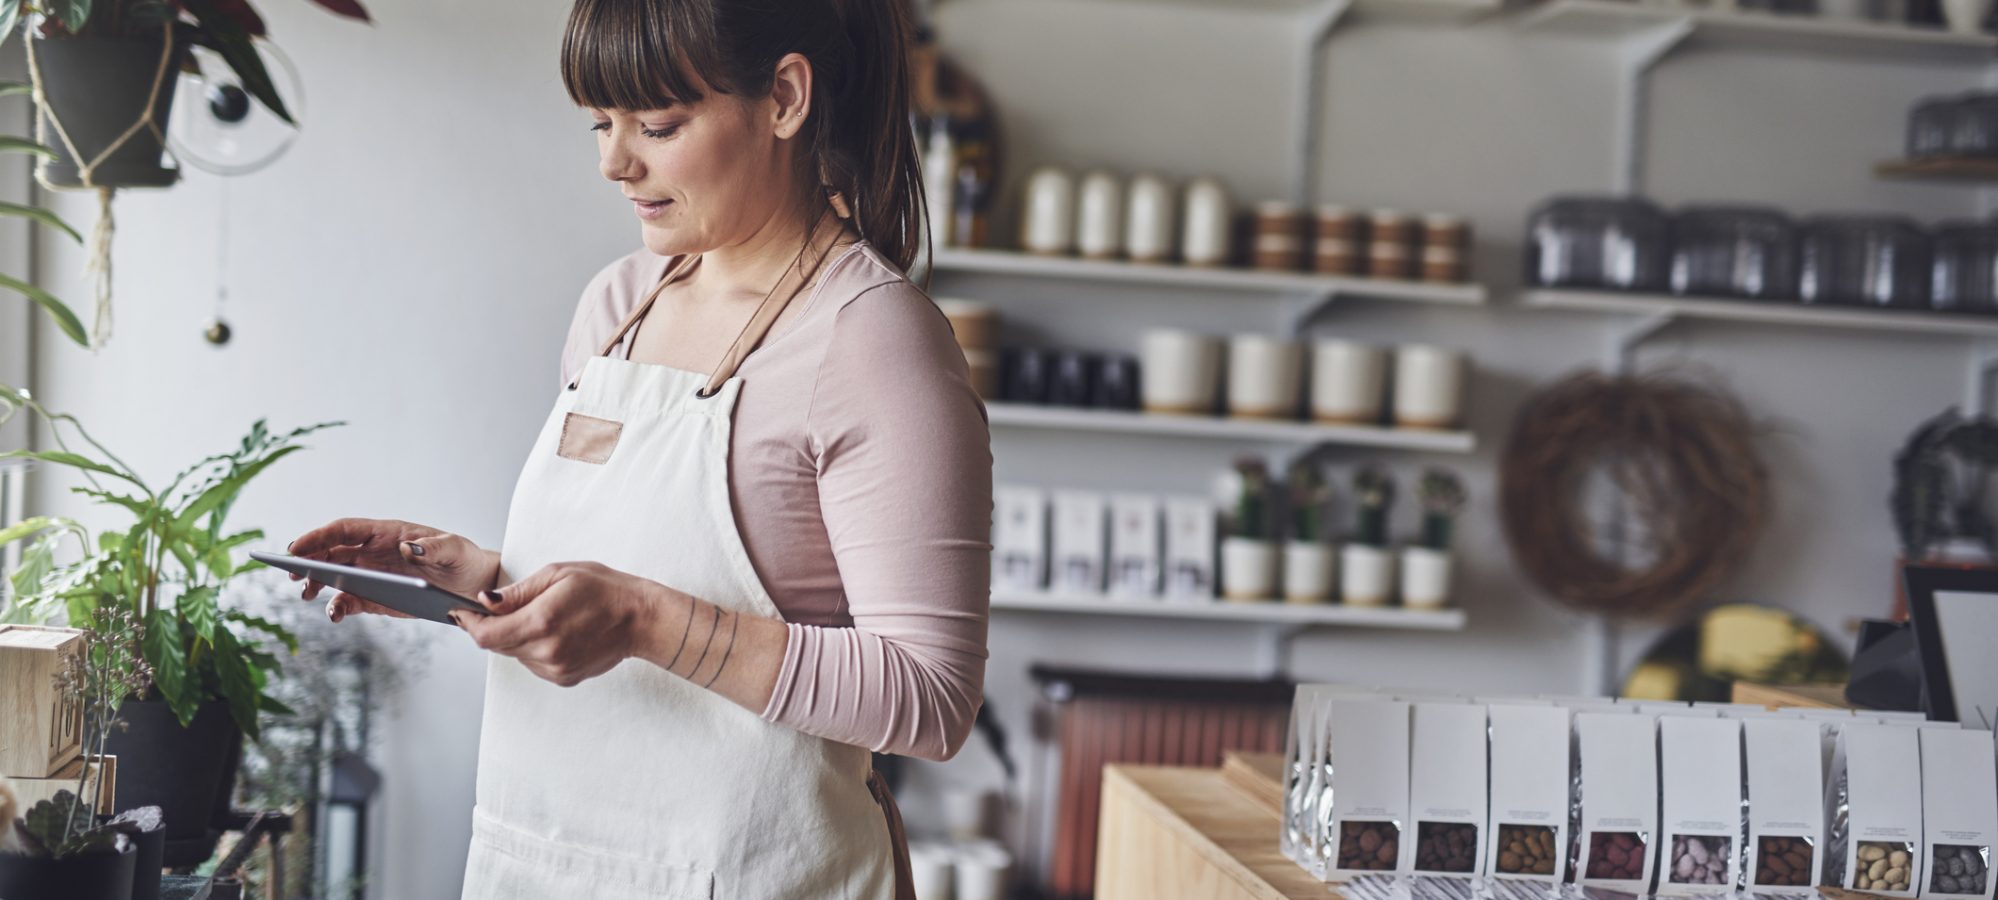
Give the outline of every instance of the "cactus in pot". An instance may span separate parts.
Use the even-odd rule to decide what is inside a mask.
[[[1272,537],[1271,482],[1266,464],[1258,458],[1241,458],[1223,475],[1219,485],[1224,506],[1228,511],[1221,546],[1221,587],[1224,598],[1239,601],[1265,600],[1274,594],[1277,586],[1277,546]]]
[[[1388,547],[1388,521],[1395,494],[1394,480],[1384,469],[1376,465],[1366,465],[1353,474],[1351,498],[1357,516],[1355,530],[1341,552],[1341,601],[1349,605],[1378,606],[1387,604],[1394,594],[1394,558]]]
[[[1440,608],[1448,603],[1451,568],[1450,548],[1456,520],[1467,500],[1467,493],[1459,477],[1448,469],[1433,468],[1423,473],[1416,492],[1422,509],[1422,526],[1417,544],[1403,549],[1401,563],[1401,577],[1403,604],[1412,608]]]
[[[1333,491],[1320,466],[1306,458],[1294,462],[1288,470],[1286,479],[1288,516],[1290,520],[1289,539],[1283,550],[1283,596],[1288,603],[1317,603],[1329,601],[1333,591],[1336,558],[1329,540],[1329,515]]]

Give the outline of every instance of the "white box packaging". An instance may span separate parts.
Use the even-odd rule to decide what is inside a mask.
[[[1281,850],[1286,856],[1315,874],[1320,874],[1320,867],[1316,867],[1310,830],[1323,789],[1323,737],[1321,714],[1326,702],[1337,696],[1369,696],[1373,690],[1363,686],[1339,684],[1301,684],[1296,689],[1285,739],[1284,787],[1279,840]]]
[[[1797,718],[1750,718],[1742,722],[1747,771],[1748,829],[1742,864],[1748,890],[1762,894],[1816,895],[1821,871],[1820,851],[1824,846],[1824,744],[1826,728],[1821,722]]]
[[[1103,592],[1107,553],[1107,502],[1102,495],[1088,492],[1058,491],[1053,496],[1053,533],[1050,575],[1051,587],[1058,591],[1092,594]]]
[[[1482,870],[1492,879],[1513,879],[1558,883],[1565,873],[1569,839],[1571,718],[1567,708],[1548,705],[1489,705],[1487,712],[1489,724],[1489,811],[1486,830],[1490,837]]]
[[[1408,819],[1410,744],[1410,705],[1399,701],[1335,698],[1324,706],[1325,745],[1331,774],[1331,810],[1319,812],[1326,825],[1321,852],[1330,852],[1323,880],[1340,881],[1366,874],[1395,872],[1405,845],[1412,843],[1412,835],[1404,837],[1402,830]]]
[[[1576,883],[1586,887],[1600,887],[1636,894],[1648,893],[1653,876],[1653,844],[1658,834],[1657,720],[1650,716],[1609,713],[1580,713],[1575,716],[1581,771],[1580,817],[1577,824],[1579,861]]]
[[[993,566],[995,586],[1017,591],[1040,591],[1046,586],[1048,544],[1047,497],[1045,492],[1037,488],[1002,486],[994,490],[995,509]]]
[[[1160,500],[1150,495],[1118,494],[1110,498],[1110,528],[1109,593],[1126,597],[1154,598],[1159,592],[1163,567],[1162,510]]]
[[[1178,599],[1212,600],[1216,593],[1215,571],[1216,535],[1215,508],[1208,499],[1194,497],[1173,497],[1165,500],[1165,596]]]
[[[1829,872],[1836,874],[1838,886],[1893,897],[1914,897],[1921,877],[1919,853],[1922,841],[1922,784],[1918,729],[1895,725],[1853,722],[1840,725],[1830,770],[1827,803]]]
[[[1412,706],[1409,818],[1413,832],[1413,844],[1400,855],[1400,871],[1426,876],[1474,878],[1480,875],[1484,859],[1489,797],[1487,787],[1487,707],[1460,702],[1424,703]]]
[[[1657,850],[1658,896],[1688,896],[1728,892],[1738,880],[1743,796],[1741,720],[1730,718],[1669,715],[1659,720],[1660,790],[1660,837]]]
[[[1990,900],[1993,896],[1993,852],[1998,840],[1998,769],[1994,769],[1993,732],[1978,730],[1924,728],[1918,730],[1922,768],[1923,800],[1923,878],[1919,885],[1919,897],[1958,900]]]

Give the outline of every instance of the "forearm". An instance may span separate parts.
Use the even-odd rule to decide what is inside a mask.
[[[639,634],[634,644],[634,655],[726,698],[760,715],[768,705],[784,661],[788,639],[787,627],[782,620],[724,610],[712,603],[667,587],[646,608],[646,613],[634,624]]]

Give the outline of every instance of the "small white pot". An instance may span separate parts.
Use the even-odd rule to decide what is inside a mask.
[[[1826,18],[1857,21],[1869,19],[1866,0],[1819,0],[1817,6],[1819,15]]]
[[[1222,591],[1224,599],[1235,601],[1259,601],[1271,598],[1276,592],[1278,585],[1279,556],[1276,544],[1271,541],[1238,537],[1227,537],[1221,541]]]
[[[1456,351],[1427,345],[1407,344],[1396,348],[1393,393],[1394,420],[1398,427],[1445,429],[1456,427],[1460,418],[1464,363],[1463,355]]]
[[[1313,541],[1290,541],[1285,544],[1282,568],[1283,596],[1287,602],[1305,604],[1329,602],[1333,594],[1337,556],[1332,545]]]
[[[1086,258],[1103,259],[1117,256],[1123,249],[1123,219],[1124,215],[1122,186],[1114,174],[1099,170],[1086,175],[1080,185],[1076,218],[1076,242],[1079,253]]]
[[[953,900],[955,876],[955,853],[948,844],[914,841],[909,846],[913,890],[916,900]]]
[[[1124,234],[1126,255],[1134,262],[1165,262],[1172,256],[1175,240],[1174,196],[1171,186],[1158,176],[1139,174],[1130,181],[1126,195],[1126,212]]]
[[[955,900],[1002,900],[1006,897],[1012,860],[1010,853],[995,841],[985,840],[958,845],[955,855]]]
[[[1217,397],[1222,351],[1220,340],[1207,335],[1172,329],[1153,329],[1145,332],[1141,340],[1141,395],[1144,408],[1149,412],[1204,415],[1212,412]]]
[[[1349,543],[1342,546],[1340,567],[1341,603],[1354,606],[1385,606],[1392,600],[1394,592],[1395,570],[1395,557],[1388,548]]]
[[[1451,575],[1451,558],[1449,554],[1426,547],[1411,546],[1402,549],[1401,568],[1401,594],[1403,605],[1410,608],[1435,609],[1448,606]]]
[[[1983,33],[1983,25],[1992,8],[1992,0],[1942,0],[1943,11],[1950,30],[1960,34],[1975,35]]]
[[[1382,348],[1346,340],[1321,340],[1313,345],[1310,399],[1313,417],[1322,422],[1372,425],[1378,423],[1385,394],[1386,356]]]
[[[1053,167],[1043,167],[1031,173],[1026,183],[1021,236],[1021,246],[1030,253],[1053,255],[1068,254],[1074,247],[1074,189],[1072,180],[1066,171]]]
[[[1296,343],[1258,334],[1238,334],[1230,339],[1227,356],[1227,397],[1229,414],[1237,417],[1275,419],[1295,418],[1300,380],[1301,354]]]
[[[1190,183],[1185,192],[1184,215],[1181,244],[1182,260],[1189,265],[1213,267],[1228,263],[1231,247],[1232,215],[1228,195],[1220,183],[1212,178],[1199,178]]]

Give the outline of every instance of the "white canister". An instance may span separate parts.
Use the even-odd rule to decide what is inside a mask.
[[[1282,568],[1283,598],[1290,603],[1324,603],[1331,599],[1334,587],[1337,556],[1332,545],[1316,541],[1293,541],[1285,543]]]
[[[955,785],[944,789],[942,800],[946,830],[953,840],[963,842],[988,838],[991,821],[991,812],[995,795],[992,791],[963,785]]]
[[[1428,345],[1406,344],[1398,347],[1395,353],[1393,397],[1394,422],[1399,427],[1446,429],[1457,427],[1460,417],[1461,397],[1464,378],[1464,358],[1460,352]]]
[[[910,843],[909,847],[913,892],[917,900],[953,900],[955,876],[955,853],[949,845],[919,841]]]
[[[1002,900],[1006,897],[1012,860],[1006,849],[995,841],[978,841],[958,845],[955,861],[955,900]]]
[[[1122,251],[1123,195],[1121,184],[1113,173],[1097,169],[1087,174],[1080,184],[1076,216],[1076,243],[1079,253],[1087,259],[1112,259]]]
[[[1070,253],[1074,243],[1074,191],[1071,179],[1066,171],[1055,167],[1042,167],[1032,172],[1026,182],[1020,246],[1030,253],[1057,255]]]
[[[1950,30],[1958,34],[1978,35],[1983,33],[1984,24],[1992,9],[1992,0],[1942,0],[1943,13]]]
[[[1144,408],[1147,412],[1203,415],[1212,413],[1216,401],[1223,345],[1218,339],[1207,335],[1174,329],[1153,329],[1145,332],[1141,340],[1141,395]]]
[[[1301,352],[1294,342],[1257,334],[1237,334],[1230,339],[1227,357],[1227,405],[1230,416],[1269,419],[1288,419],[1296,416],[1301,375]]]
[[[1172,187],[1160,177],[1141,173],[1132,179],[1126,192],[1126,214],[1124,231],[1125,253],[1132,261],[1157,263],[1168,261],[1173,254],[1175,233],[1174,197]]]
[[[1330,339],[1314,343],[1311,364],[1311,408],[1314,419],[1327,423],[1373,425],[1379,422],[1386,390],[1386,354],[1382,348],[1353,341]]]
[[[1198,178],[1186,187],[1181,242],[1181,259],[1189,265],[1212,267],[1226,265],[1231,255],[1232,209],[1225,188],[1214,178]]]
[[[1451,568],[1451,556],[1445,552],[1422,546],[1409,546],[1402,550],[1400,580],[1403,605],[1411,608],[1434,609],[1448,605]]]
[[[1817,6],[1818,14],[1827,18],[1858,21],[1868,19],[1868,0],[1818,0]]]
[[[1387,605],[1393,597],[1395,576],[1395,558],[1390,549],[1348,542],[1342,547],[1340,567],[1341,602],[1347,605],[1372,607]]]
[[[1230,536],[1221,541],[1222,591],[1224,599],[1232,601],[1258,601],[1270,599],[1276,592],[1278,585],[1279,554],[1276,543],[1267,540]]]

